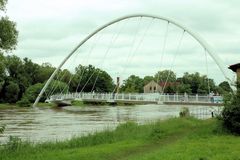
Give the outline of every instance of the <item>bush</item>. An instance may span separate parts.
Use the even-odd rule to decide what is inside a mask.
[[[222,118],[224,127],[225,127],[229,130],[234,133],[240,134],[240,103],[239,105],[235,105],[225,106],[222,112]]]
[[[187,107],[183,107],[180,112],[179,115],[181,117],[189,117],[190,116],[190,112],[188,108]]]
[[[225,98],[224,103],[224,108],[221,115],[221,119],[223,123],[223,126],[227,129],[233,133],[239,134],[240,136],[240,88],[238,88],[237,92],[233,94],[230,94],[224,97]],[[238,84],[237,86],[239,86]]]
[[[20,101],[17,102],[17,105],[20,107],[30,107],[31,103],[30,102],[27,98],[23,97]]]

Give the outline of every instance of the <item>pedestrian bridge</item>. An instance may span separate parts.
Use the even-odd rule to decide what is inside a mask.
[[[52,95],[47,101],[47,102],[54,103],[58,105],[71,105],[71,102],[75,100],[79,101],[97,103],[101,102],[104,103],[118,103],[137,104],[188,104],[195,105],[193,104],[200,105],[222,105],[222,97],[220,96],[198,95],[199,94],[194,95],[180,94],[171,94],[149,93],[98,93],[70,93],[66,94],[60,94]]]
[[[206,77],[210,77],[209,76],[208,56],[210,56],[221,72],[227,82],[232,83],[227,67],[204,39],[190,29],[174,20],[164,17],[152,15],[140,14],[136,15],[128,15],[113,20],[101,26],[89,34],[63,59],[47,81],[32,106],[36,106],[44,93],[47,95],[47,101],[59,104],[69,103],[73,100],[80,100],[86,102],[99,102],[116,103],[120,102],[125,103],[159,103],[157,104],[166,103],[197,104],[206,104],[210,105],[223,103],[214,103],[214,97],[210,97],[209,95],[178,95],[163,94],[169,81],[170,71],[176,67],[176,61],[179,57],[181,61],[185,61],[181,54],[186,51],[181,51],[184,37],[189,37],[198,43],[200,48],[197,52],[202,53],[201,57],[196,56],[196,60],[201,58],[206,62],[200,64],[197,60],[194,64],[206,67]],[[156,66],[160,70],[168,68],[169,71],[165,79],[158,74],[155,78],[157,82],[163,81],[164,85],[162,89],[162,94],[157,93],[151,94],[117,94],[120,86],[118,82],[112,91],[95,85],[104,83],[99,80],[99,76],[100,70],[94,70],[89,74],[81,67],[68,77],[63,73],[63,69],[68,67],[74,70],[76,69],[75,64],[95,64],[99,69],[104,68],[109,68],[114,75],[118,75],[120,76],[133,74],[131,70],[130,73],[125,73],[131,69],[128,65],[121,66],[121,64],[132,64],[135,54],[140,55],[141,46],[148,46],[150,43],[152,45],[141,52],[148,54],[152,53],[149,59],[150,62],[153,59],[152,55],[160,56],[154,58],[160,61],[155,62]],[[129,42],[123,45],[128,49],[122,53],[127,53],[125,54],[117,54],[114,56],[109,52],[115,49],[119,49],[124,47],[115,47],[116,43],[127,39],[120,36],[128,30],[125,27],[129,25],[131,30],[130,20],[136,24],[134,30],[130,31],[134,33],[127,35],[132,35]],[[147,35],[154,35],[148,31],[158,25],[159,21],[163,22],[164,32],[160,34],[144,45],[143,41],[146,39]],[[117,26],[111,39],[107,36],[103,39],[104,32],[112,26]],[[111,59],[119,59],[119,64],[116,65],[119,70],[111,67],[113,63],[109,62],[109,66],[105,67],[105,61]],[[104,48],[94,53],[103,53],[98,55],[91,55],[94,48],[96,48],[98,43]],[[176,39],[176,43],[169,43],[177,49],[174,51],[167,46],[168,42]],[[206,86],[209,94],[212,89],[209,83],[210,79],[206,78]],[[65,87],[59,87],[58,83],[52,82],[53,80],[68,83]],[[103,45],[97,41],[99,40],[104,41],[109,39],[109,45]],[[89,51],[83,51],[82,46],[87,44],[89,41]],[[78,58],[84,60],[80,63],[77,57],[85,52],[87,56]],[[180,35],[172,36],[169,32],[175,32],[176,28]],[[108,91],[112,93],[92,93],[95,91]],[[55,94],[58,93],[63,93],[67,92],[74,92],[76,93],[62,94]],[[163,45],[154,46],[155,43]],[[157,39],[162,37],[161,42]],[[154,50],[149,50],[148,48],[154,48]],[[139,61],[135,61],[135,63],[142,63]],[[216,99],[223,99],[220,97],[216,97]],[[65,65],[67,61],[70,65]],[[163,64],[166,61],[168,65]],[[137,67],[136,69],[141,69],[141,67]],[[89,93],[82,93],[84,92],[91,92]],[[139,60],[143,59],[142,56]]]

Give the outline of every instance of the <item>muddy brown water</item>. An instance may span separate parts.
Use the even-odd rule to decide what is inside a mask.
[[[61,108],[56,109],[46,108],[30,108],[0,109],[0,125],[6,125],[6,128],[3,134],[0,134],[0,142],[5,143],[9,136],[16,136],[26,140],[37,142],[61,140],[68,139],[74,136],[80,136],[99,131],[109,128],[114,129],[119,123],[123,123],[127,121],[134,121],[141,124],[159,120],[166,119],[172,117],[178,117],[180,111],[183,106],[167,105],[137,105],[135,106],[96,106],[78,107],[72,106]],[[211,110],[219,110],[215,107],[201,106],[188,106],[190,110],[191,114],[200,118],[211,118]]]

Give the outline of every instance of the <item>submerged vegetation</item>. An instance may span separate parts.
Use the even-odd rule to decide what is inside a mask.
[[[5,126],[0,126],[0,134],[4,132],[5,128]]]
[[[133,122],[128,122],[124,124],[120,124],[115,130],[107,130],[81,137],[73,137],[72,139],[59,142],[48,142],[35,144],[28,142],[23,142],[17,138],[11,137],[8,143],[4,145],[0,150],[0,160],[12,160],[16,159],[21,160],[34,160],[47,159],[56,160],[89,159],[110,159],[108,160],[116,159],[142,160],[153,159],[166,159],[170,160],[181,159],[197,160],[204,159],[218,160],[225,159],[239,159],[240,138],[227,133],[224,130],[216,119],[203,120],[198,120],[191,118],[174,118],[176,119],[171,119],[143,125],[139,125]]]

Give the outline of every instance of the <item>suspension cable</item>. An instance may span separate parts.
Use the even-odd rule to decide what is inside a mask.
[[[131,43],[131,47],[128,53],[126,61],[128,64],[129,60],[129,59],[133,50],[134,45],[135,45],[137,34],[141,25],[142,17],[139,17],[139,21],[137,27],[137,29],[135,30],[133,38]],[[116,89],[117,87],[117,85],[116,85],[113,90],[112,92],[113,94]],[[119,71],[118,74],[120,74]]]
[[[166,50],[167,37],[168,37],[169,30],[169,26],[170,22],[168,21],[166,26],[166,30],[164,35],[163,44],[162,52],[160,62],[160,71],[163,65],[163,58],[165,54]],[[160,75],[157,70],[157,84],[159,84]]]
[[[150,27],[153,22],[154,18],[152,18],[146,29],[143,34],[141,38],[136,46],[134,50],[133,49],[131,54],[130,52],[130,56],[128,60],[128,63],[131,62],[131,61],[133,58],[135,54],[139,49],[141,45],[143,42],[144,38],[145,38]],[[117,87],[116,85],[112,93],[114,93]],[[123,71],[123,74],[125,72],[127,68],[125,67]]]
[[[94,49],[98,42],[100,38],[101,36],[102,38],[102,34],[98,34],[100,35],[95,39],[95,41],[92,45],[90,49],[89,53],[86,59],[87,59],[86,65],[87,64],[90,58],[90,56],[93,52]],[[85,72],[84,67],[80,70],[80,80],[79,81],[75,92],[77,93],[78,90],[80,86],[80,84],[82,80],[83,76]]]
[[[123,23],[121,27],[120,27],[118,32],[115,38],[113,44],[114,42],[113,46],[114,45],[118,38],[121,32],[126,24],[127,23]],[[100,70],[99,70],[97,74],[97,76],[94,82],[94,84],[91,90],[92,93],[93,91],[99,76]]]
[[[54,81],[53,84],[52,88],[49,93],[48,95],[50,98],[50,94],[51,96],[55,91],[55,90],[59,88],[59,91],[61,91],[61,85],[60,88],[58,84],[62,81],[65,76],[67,72],[63,72],[63,74],[64,75],[60,76],[60,72],[59,71],[58,76],[56,80],[54,84]],[[76,59],[76,55],[77,55],[76,53],[74,60]]]
[[[72,80],[75,75],[73,74],[71,74],[71,75],[68,82],[66,86],[64,86],[60,93],[61,95],[63,93],[65,89],[67,89],[68,86],[68,92],[69,90],[69,86]],[[74,64],[79,54],[76,54],[73,60],[73,64]]]
[[[181,35],[180,40],[178,44],[177,49],[172,62],[170,69],[168,72],[167,78],[164,84],[164,86],[162,90],[162,95],[164,92],[164,90],[168,81],[170,74],[171,71],[175,62],[177,56],[179,52],[183,39],[185,32],[185,31],[184,29]]]
[[[47,98],[50,98],[50,96],[52,95],[53,92],[55,91],[55,87],[57,87],[58,80],[60,79],[60,73],[62,72],[59,72],[55,81],[53,81],[53,84],[48,94],[46,93],[47,96]],[[45,92],[46,92],[46,91]]]
[[[113,34],[110,42],[106,51],[102,60],[100,64],[103,65],[108,54],[111,48],[112,44],[114,44],[114,43],[116,39],[117,36],[118,38],[118,35],[120,32],[121,31],[117,32],[117,35],[115,35]],[[96,70],[94,70],[92,74],[90,76],[87,81],[82,88],[80,92],[81,93],[82,93],[88,83],[94,74],[95,74]],[[99,68],[98,72],[100,70]]]

